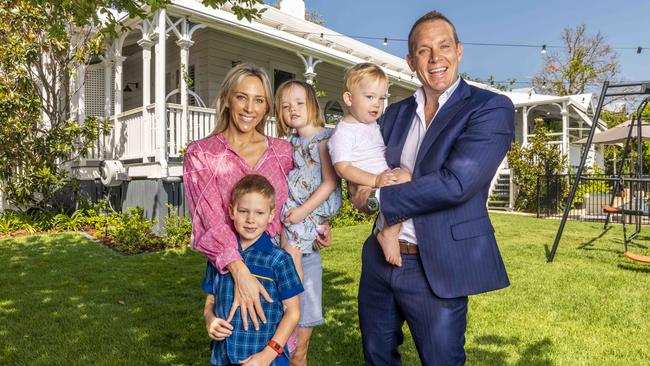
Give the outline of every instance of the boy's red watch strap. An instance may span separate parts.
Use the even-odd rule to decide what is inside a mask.
[[[279,343],[272,339],[266,344],[275,351],[278,355],[282,355],[283,354],[284,346],[280,345]]]

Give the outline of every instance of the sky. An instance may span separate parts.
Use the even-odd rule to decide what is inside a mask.
[[[317,11],[325,22],[325,26],[340,33],[351,36],[378,37],[379,40],[358,39],[363,42],[403,58],[407,52],[406,41],[388,41],[388,46],[383,46],[383,38],[406,39],[411,26],[415,20],[430,10],[437,10],[443,13],[455,24],[461,42],[548,45],[561,45],[560,37],[563,29],[585,23],[588,34],[602,33],[611,47],[634,47],[629,50],[616,50],[619,56],[620,78],[630,81],[650,80],[650,0],[622,0],[616,1],[590,0],[491,0],[430,0],[426,1],[404,0],[397,1],[377,0],[305,0],[306,8]],[[475,78],[486,80],[490,74],[498,81],[514,79],[520,82],[514,87],[526,87],[534,75],[541,70],[543,59],[540,48],[519,48],[465,45],[460,70]],[[638,46],[645,48],[640,55],[635,52]]]

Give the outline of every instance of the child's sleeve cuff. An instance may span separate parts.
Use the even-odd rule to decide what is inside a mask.
[[[279,295],[280,295],[280,300],[286,300],[300,294],[300,293],[304,292],[304,289],[301,283],[298,285],[285,291],[281,291]]]

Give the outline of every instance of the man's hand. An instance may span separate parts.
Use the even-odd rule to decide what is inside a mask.
[[[261,351],[239,362],[243,366],[267,366],[278,356],[276,352],[267,346]]]
[[[350,199],[353,206],[357,209],[367,214],[374,214],[367,208],[367,202],[370,192],[372,188],[365,186],[359,186],[355,184],[348,182],[348,190],[350,194]]]
[[[375,184],[374,187],[376,188],[380,188],[389,185],[395,184],[397,181],[397,179],[394,173],[390,170],[387,170],[376,176],[375,180]]]
[[[271,298],[261,283],[257,279],[253,277],[243,261],[236,261],[228,265],[228,269],[233,277],[235,287],[233,304],[226,322],[231,321],[237,309],[239,307],[245,332],[248,330],[248,318],[249,314],[256,330],[259,330],[258,316],[265,325],[267,321],[260,302],[260,295],[264,297],[268,302],[273,302]]]

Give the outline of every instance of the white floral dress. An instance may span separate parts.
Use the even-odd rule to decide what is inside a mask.
[[[334,130],[325,127],[322,131],[311,137],[302,138],[296,134],[290,135],[289,140],[293,148],[293,168],[287,176],[288,188],[288,198],[283,208],[281,218],[290,209],[300,207],[318,187],[322,181],[319,146],[321,141],[329,138]],[[290,244],[300,248],[304,254],[313,253],[313,244],[318,234],[316,230],[317,226],[335,216],[341,206],[341,188],[339,180],[336,188],[326,201],[309,214],[303,221],[296,224],[285,224],[284,231]]]

